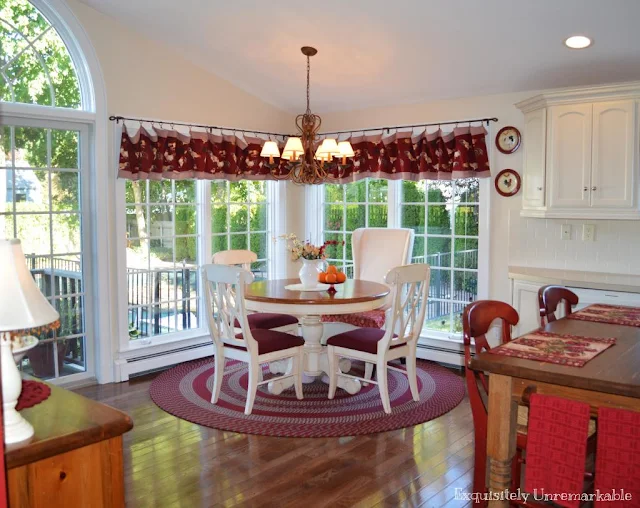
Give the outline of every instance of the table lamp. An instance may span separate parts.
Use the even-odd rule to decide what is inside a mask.
[[[53,328],[52,323],[58,323],[59,314],[40,291],[27,267],[19,239],[0,239],[0,279],[2,286],[0,293],[0,359],[2,367],[2,387],[4,419],[5,443],[9,444],[23,441],[31,437],[34,432],[33,427],[17,412],[15,408],[22,389],[22,379],[13,357],[11,347],[12,333],[20,330]]]

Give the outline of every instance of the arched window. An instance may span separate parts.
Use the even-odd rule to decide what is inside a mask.
[[[72,55],[81,54],[78,48],[70,49],[55,26],[50,6],[43,0],[0,0],[0,98],[3,114],[0,119],[0,235],[9,238],[20,238],[31,273],[42,291],[60,314],[61,327],[56,331],[40,335],[40,344],[27,354],[21,365],[22,370],[43,378],[76,380],[94,375],[92,352],[93,332],[87,310],[92,299],[86,290],[86,275],[90,273],[91,262],[87,200],[92,138],[92,122],[56,108],[89,109],[82,105],[95,104],[91,92],[82,87]]]

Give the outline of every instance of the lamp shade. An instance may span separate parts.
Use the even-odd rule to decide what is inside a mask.
[[[339,156],[344,157],[354,157],[355,155],[351,143],[348,141],[342,141],[338,143]]]
[[[0,331],[11,331],[41,327],[53,323],[59,319],[59,314],[40,291],[27,267],[26,262],[21,246],[20,240],[14,239],[0,239],[0,280],[2,280],[2,290],[0,294]]]
[[[261,157],[280,157],[280,152],[276,142],[272,141],[266,141],[263,146],[261,153]]]
[[[325,138],[319,148],[319,154],[328,154],[331,156],[335,155],[339,155],[340,153],[336,140],[332,138]]]
[[[296,160],[305,153],[302,144],[301,139],[297,137],[289,137],[286,142],[285,147],[282,153],[281,158],[288,160]]]

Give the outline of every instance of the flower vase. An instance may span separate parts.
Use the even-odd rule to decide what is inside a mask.
[[[300,280],[303,288],[311,289],[315,288],[318,284],[318,276],[322,271],[321,266],[322,260],[317,259],[313,260],[310,260],[302,258],[303,265],[299,272]]]

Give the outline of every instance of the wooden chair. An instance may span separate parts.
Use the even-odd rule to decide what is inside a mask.
[[[298,335],[298,319],[294,316],[286,314],[272,313],[250,313],[248,316],[249,326],[253,329],[270,329]],[[227,250],[216,252],[212,258],[212,263],[217,264],[236,266],[240,266],[249,271],[251,270],[251,264],[257,261],[257,254],[249,250]],[[240,326],[236,324],[236,329]]]
[[[269,329],[251,329],[245,309],[244,288],[253,281],[254,277],[248,270],[238,267],[210,264],[202,267],[202,285],[205,290],[208,323],[215,350],[215,369],[211,403],[217,404],[223,378],[226,357],[247,363],[249,372],[245,415],[251,414],[258,386],[274,380],[295,377],[295,391],[298,399],[302,399],[303,338],[294,335]],[[261,376],[261,364],[275,361],[291,359],[290,367],[284,375],[263,382]],[[237,333],[236,324],[239,324],[240,333]]]
[[[497,319],[501,320],[501,344],[511,341],[511,326],[517,325],[519,318],[516,310],[505,302],[489,301],[477,301],[465,307],[462,318],[465,365],[465,375],[474,424],[475,438],[475,449],[473,493],[486,493],[486,457],[488,414],[487,410],[488,396],[488,380],[484,373],[474,371],[468,367],[471,357],[471,346],[473,340],[476,354],[490,349],[486,336],[492,323]],[[513,466],[512,476],[513,482],[511,488],[515,491],[518,487],[521,474],[522,452],[526,447],[526,434],[519,431],[517,437],[517,448]],[[486,502],[474,502],[474,506],[486,506]],[[519,413],[519,424],[523,418]]]
[[[548,285],[540,288],[538,292],[538,297],[541,323],[544,327],[546,323],[550,323],[556,321],[555,313],[561,301],[564,301],[564,311],[566,316],[572,313],[572,306],[576,306],[579,302],[578,296],[568,289],[562,286]]]
[[[423,325],[427,307],[427,299],[429,287],[430,267],[426,264],[414,264],[397,267],[388,272],[384,282],[392,287],[392,303],[387,312],[385,330],[378,328],[359,328],[330,337],[327,342],[328,348],[329,380],[329,399],[334,399],[338,376],[348,377],[365,380],[378,384],[384,411],[391,414],[391,407],[388,390],[387,368],[407,374],[413,401],[419,401],[416,367],[416,353],[417,343]],[[376,381],[369,381],[367,377],[360,378],[343,373],[338,369],[338,361],[340,357],[362,360],[367,364],[376,365],[377,372]],[[388,361],[406,357],[406,370],[388,366]]]

